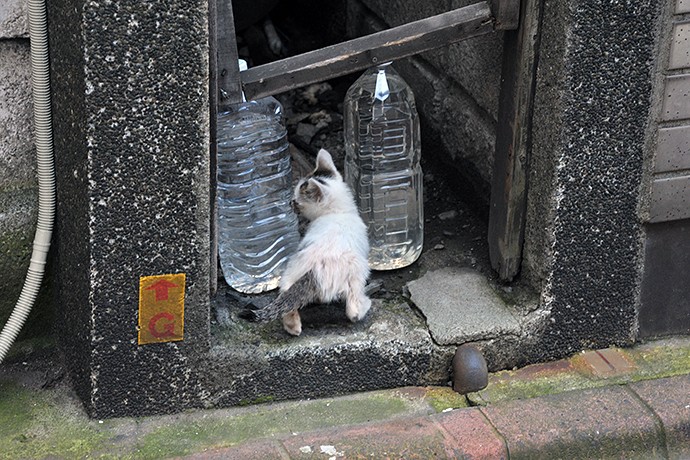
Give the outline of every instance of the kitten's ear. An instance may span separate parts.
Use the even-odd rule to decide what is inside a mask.
[[[302,185],[303,192],[307,198],[311,201],[317,202],[322,200],[324,193],[322,186],[318,181],[313,179],[310,179]]]
[[[315,175],[323,175],[339,177],[340,176],[329,152],[323,148],[319,150],[317,155],[316,164]]]

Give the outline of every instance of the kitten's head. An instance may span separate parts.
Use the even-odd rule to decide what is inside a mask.
[[[357,212],[351,192],[336,168],[331,156],[325,149],[321,149],[318,153],[316,161],[316,167],[312,174],[300,180],[294,191],[293,204],[297,212],[310,221],[326,214],[348,212]]]

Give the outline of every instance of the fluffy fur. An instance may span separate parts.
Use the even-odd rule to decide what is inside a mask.
[[[371,303],[364,290],[369,275],[368,258],[369,247],[366,227],[359,215],[352,193],[337,170],[329,153],[322,148],[317,155],[316,168],[311,175],[301,180],[295,188],[293,203],[297,212],[310,222],[296,253],[291,257],[281,279],[279,297],[263,309],[246,312],[244,317],[258,321],[268,321],[281,316],[285,330],[292,335],[299,335],[302,329],[299,309],[310,303],[319,302],[326,303],[341,299],[345,300],[347,317],[354,322],[361,320],[370,309]]]

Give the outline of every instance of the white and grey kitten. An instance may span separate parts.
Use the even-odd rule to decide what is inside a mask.
[[[299,309],[311,303],[319,302],[326,303],[341,299],[345,300],[347,317],[354,322],[361,320],[369,311],[371,303],[364,290],[369,274],[368,258],[369,246],[366,227],[359,214],[351,191],[336,168],[330,154],[322,148],[317,156],[315,169],[311,175],[300,180],[295,189],[293,203],[297,211],[310,222],[295,254],[290,258],[280,283],[280,294],[276,300],[262,309],[244,311],[241,316],[254,321],[269,321],[281,316],[285,330],[295,336],[300,335],[302,328]]]

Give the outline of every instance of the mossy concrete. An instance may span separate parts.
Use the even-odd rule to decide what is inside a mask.
[[[426,450],[424,439],[437,439],[426,418],[449,409],[461,409],[442,416],[467,410],[468,400],[445,386],[409,387],[352,394],[348,396],[286,402],[271,402],[227,409],[193,410],[166,416],[130,417],[101,420],[89,418],[64,377],[64,372],[54,358],[54,350],[49,344],[34,340],[18,343],[9,361],[0,368],[0,459],[29,458],[83,458],[152,459],[178,457],[233,448],[273,440],[298,448],[309,444],[309,440],[339,439],[347,442],[349,451],[371,452],[361,442],[377,438],[372,433],[384,436],[381,446],[394,446],[392,434],[402,427],[414,431],[417,422],[422,421],[426,430],[416,439],[411,431],[408,445],[403,446],[410,455]],[[471,404],[482,404],[481,413],[492,414],[507,404],[522,407],[519,400],[548,395],[544,400],[553,405],[561,395],[574,402],[578,394],[591,395],[601,387],[618,390],[622,377],[596,378],[579,362],[581,355],[569,359],[490,374],[489,387],[482,392],[470,395]],[[633,381],[690,373],[690,337],[663,340],[623,350],[636,367],[624,378]],[[348,432],[347,436],[336,437],[339,432]],[[607,439],[616,437],[611,432]],[[529,402],[536,407],[539,402]]]
[[[172,416],[162,416],[100,420],[89,419],[78,401],[64,382],[53,388],[40,388],[46,384],[29,371],[21,372],[21,362],[0,369],[0,446],[0,458],[83,458],[154,459],[181,456],[213,449],[228,447],[252,440],[277,436],[292,436],[303,432],[348,425],[368,423],[433,413],[433,409],[419,396],[401,389],[363,393],[345,397],[257,405],[231,409],[190,411]]]
[[[470,406],[469,400],[464,396],[454,391],[449,387],[427,387],[426,389],[425,398],[436,412],[442,412],[451,409],[465,408]]]
[[[530,365],[519,369],[502,371],[490,374],[488,387],[481,391],[467,395],[469,400],[473,405],[485,405],[505,400],[526,399],[569,391],[624,384],[646,380],[690,374],[690,338],[671,338],[643,344],[629,349],[616,349],[633,364],[628,371],[608,377],[596,376],[583,358],[583,352],[566,359],[549,363]]]

